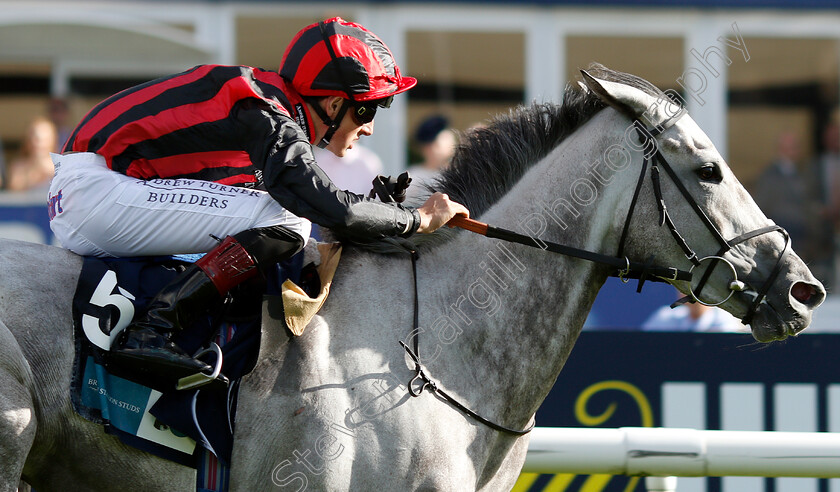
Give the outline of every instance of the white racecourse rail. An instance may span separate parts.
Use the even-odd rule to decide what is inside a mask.
[[[819,432],[739,431],[719,431],[667,428],[626,427],[613,429],[571,428],[542,428],[534,428],[523,472],[695,477],[700,476],[810,477],[821,478],[840,477],[840,434]]]

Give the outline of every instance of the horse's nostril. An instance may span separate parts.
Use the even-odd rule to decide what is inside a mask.
[[[818,289],[813,285],[802,282],[796,282],[791,289],[791,295],[799,302],[807,306],[818,304],[822,299],[822,295]]]

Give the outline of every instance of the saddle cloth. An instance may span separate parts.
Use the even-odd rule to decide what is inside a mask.
[[[160,289],[197,257],[107,259],[85,258],[73,305],[76,353],[71,388],[71,398],[75,411],[87,420],[104,425],[106,432],[115,434],[125,443],[187,466],[202,467],[208,451],[225,465],[229,464],[232,447],[238,380],[253,369],[259,349],[263,294],[280,294],[283,299],[285,325],[298,336],[327,298],[331,281],[340,256],[340,245],[313,242],[306,249],[268,274],[265,286],[242,286],[234,290],[223,308],[199,322],[211,326],[224,355],[223,373],[233,381],[227,392],[194,390],[176,391],[136,382],[108,370],[104,356],[115,334],[128,325],[135,313],[142,313],[145,306]],[[189,353],[195,352],[206,341],[198,337],[182,337],[176,342]],[[207,333],[211,330],[205,326],[191,332]]]

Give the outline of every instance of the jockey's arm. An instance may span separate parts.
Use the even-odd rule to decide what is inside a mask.
[[[386,204],[367,197],[338,189],[324,172],[318,167],[310,145],[300,128],[288,118],[273,118],[274,124],[271,129],[267,129],[264,142],[270,142],[269,148],[248,149],[254,163],[265,162],[262,176],[267,191],[285,208],[295,214],[355,239],[365,241],[391,236],[407,236],[417,232],[431,232],[443,225],[457,213],[468,214],[466,208],[448,199],[445,195],[437,193],[418,209],[408,208],[398,204]],[[266,117],[257,120],[267,121]]]
[[[460,214],[469,217],[469,212],[467,208],[460,204],[449,199],[448,195],[437,192],[430,196],[422,206],[417,209],[420,214],[421,220],[421,224],[417,232],[424,233],[428,233],[432,232],[445,224],[456,215]]]

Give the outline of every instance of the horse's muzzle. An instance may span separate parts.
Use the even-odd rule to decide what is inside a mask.
[[[815,279],[809,281],[801,280],[790,283],[788,288],[783,290],[777,295],[768,296],[768,301],[763,303],[758,309],[751,324],[752,332],[755,339],[760,342],[768,342],[782,340],[790,336],[796,336],[810,325],[813,311],[824,301],[826,294],[825,289],[819,281]]]

